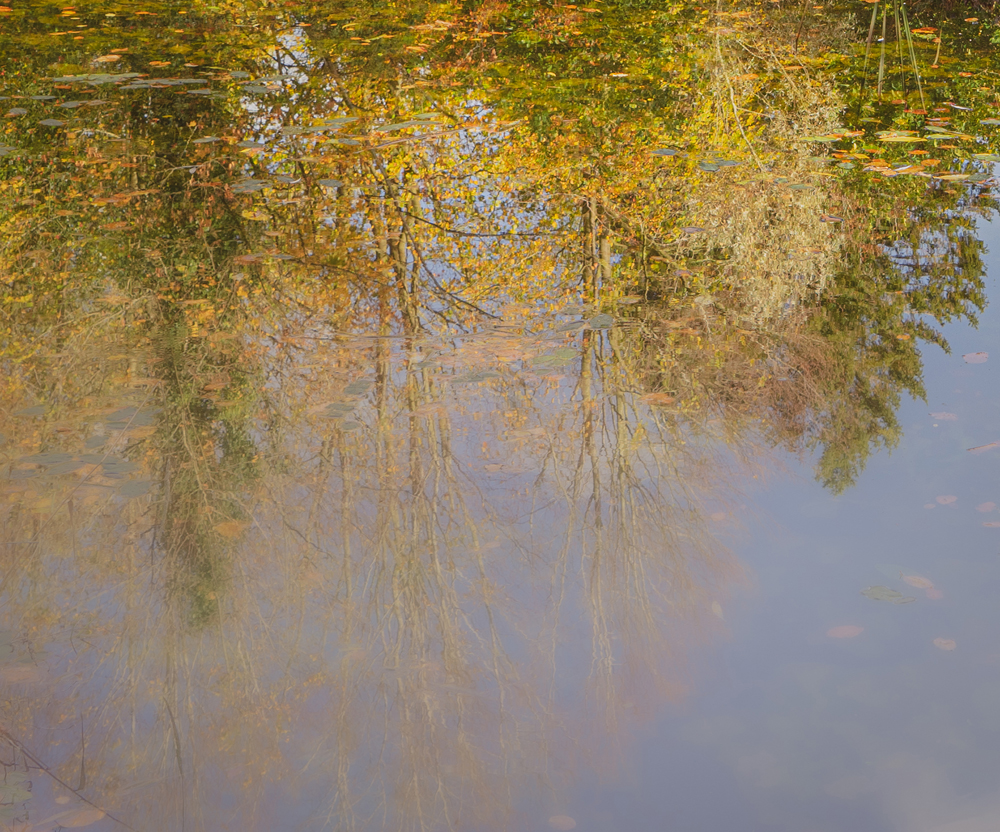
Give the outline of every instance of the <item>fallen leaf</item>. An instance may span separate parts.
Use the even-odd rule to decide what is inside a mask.
[[[958,497],[953,495],[942,495],[935,498],[936,502],[941,505],[949,505],[958,501]]]
[[[107,54],[94,59],[94,63],[112,63],[120,60],[122,56],[117,54]]]
[[[105,812],[99,809],[92,807],[83,807],[68,812],[59,819],[59,825],[65,828],[77,828],[86,826],[94,823],[105,817]]]
[[[944,597],[942,592],[936,588],[928,588],[925,592],[927,598],[933,600],[939,600]]]
[[[854,625],[841,625],[832,628],[827,631],[827,635],[832,638],[852,638],[861,634],[865,628]]]
[[[577,825],[576,821],[572,818],[566,815],[554,815],[548,819],[549,826],[562,832],[566,832],[575,828]]]
[[[979,446],[973,447],[966,450],[971,453],[979,453],[999,447],[1000,447],[1000,442],[995,441],[990,443]]]
[[[902,579],[907,584],[916,588],[928,590],[934,588],[933,582],[921,576],[913,575],[905,575]]]
[[[236,539],[241,535],[247,524],[234,520],[220,522],[214,526],[214,530],[222,536],[231,539]]]
[[[955,641],[951,639],[947,639],[939,637],[933,640],[933,644],[939,648],[946,651],[950,651],[955,649],[957,645]]]
[[[717,601],[713,601],[711,605],[711,609],[714,615],[716,615],[719,619],[724,620],[724,613],[721,604]]]
[[[988,359],[988,352],[976,352],[963,355],[963,358],[966,363],[975,364],[985,363]]]
[[[658,392],[656,393],[650,393],[640,397],[640,401],[654,406],[658,405],[660,406],[674,404],[675,398],[665,393]]]
[[[897,591],[884,586],[879,585],[877,586],[870,586],[861,591],[862,595],[876,601],[885,601],[899,605],[909,603],[917,600],[910,596],[903,596],[903,594]]]
[[[976,510],[984,513],[988,513],[996,508],[996,504],[992,501],[988,501],[980,504],[976,506]]]

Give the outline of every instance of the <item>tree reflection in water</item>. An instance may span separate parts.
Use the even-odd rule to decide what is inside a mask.
[[[199,17],[153,3],[163,22],[132,15],[114,37],[136,45],[105,79],[69,59],[53,90],[45,45],[21,80],[24,95],[53,91],[96,102],[55,138],[39,126],[12,136],[0,209],[6,241],[0,256],[3,444],[0,718],[11,739],[10,771],[33,767],[25,749],[52,769],[25,801],[9,802],[2,820],[43,829],[53,800],[92,801],[138,828],[513,827],[527,811],[560,811],[565,787],[584,771],[619,772],[630,732],[689,690],[688,660],[722,631],[727,598],[748,579],[727,546],[746,485],[776,464],[775,449],[817,453],[819,479],[836,492],[852,485],[873,450],[896,442],[901,395],[923,395],[919,341],[944,344],[934,326],[983,308],[982,255],[973,220],[993,210],[988,195],[925,187],[925,178],[821,177],[807,136],[837,131],[842,100],[821,66],[815,86],[776,72],[788,43],[767,60],[744,48],[760,21],[739,14],[706,33],[704,9],[609,4],[602,19],[570,6],[551,19],[515,4],[430,18],[360,17],[352,24],[291,5],[284,23],[263,8],[250,31],[204,9]],[[138,45],[156,26],[190,61],[156,73]],[[3,36],[10,56],[49,24],[21,14]],[[596,37],[623,48],[592,52]]]

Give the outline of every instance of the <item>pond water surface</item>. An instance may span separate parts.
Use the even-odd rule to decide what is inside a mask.
[[[0,454],[0,827],[12,830],[620,830],[985,832],[1000,826],[1000,463],[998,290],[1000,235],[993,194],[1000,111],[990,25],[968,10],[913,9],[897,31],[893,7],[612,2],[427,4],[94,2],[70,7],[29,2],[0,7]],[[871,13],[885,45],[865,48]]]

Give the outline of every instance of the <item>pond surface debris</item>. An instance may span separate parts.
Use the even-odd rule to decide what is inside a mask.
[[[996,28],[980,5],[596,0],[589,5],[521,0],[398,4],[333,0],[94,0],[71,6],[10,0],[0,18],[0,830],[544,830],[947,830],[995,828],[1000,801],[980,774],[1000,763],[984,735],[997,729],[998,653],[984,641],[995,534],[994,429],[982,402],[993,403],[987,299],[1000,129]]]

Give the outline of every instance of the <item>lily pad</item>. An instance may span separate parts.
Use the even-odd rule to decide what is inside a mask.
[[[577,351],[567,347],[556,349],[553,353],[548,353],[535,357],[532,361],[532,365],[537,368],[544,369],[550,369],[564,367],[577,357]]]
[[[336,419],[343,418],[354,411],[356,407],[356,403],[352,402],[333,402],[326,406],[326,408],[322,411],[322,415],[328,418]]]
[[[148,493],[152,486],[152,482],[148,480],[133,480],[123,484],[118,491],[122,496],[130,499],[142,496]]]
[[[364,395],[370,391],[373,385],[372,381],[365,379],[359,379],[348,384],[343,391],[344,395],[353,396],[359,396]]]
[[[873,600],[882,601],[886,601],[895,604],[905,604],[917,600],[913,597],[905,596],[902,593],[884,586],[879,585],[877,586],[870,586],[861,590],[861,594]]]

